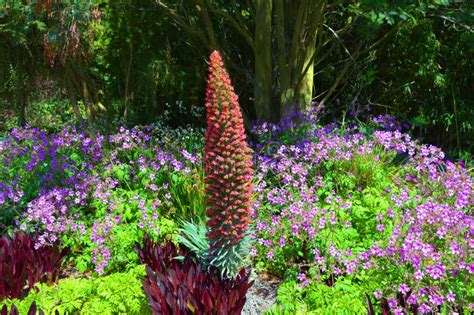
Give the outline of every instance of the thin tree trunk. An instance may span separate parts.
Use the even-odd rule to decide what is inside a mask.
[[[72,108],[78,120],[81,125],[84,125],[84,118],[83,118],[79,108],[77,99],[75,91],[72,89],[68,88],[68,92]]]
[[[275,34],[277,41],[277,49],[278,76],[279,88],[277,92],[279,97],[278,112],[279,118],[285,116],[294,98],[294,90],[291,86],[291,68],[289,65],[287,50],[285,19],[285,0],[275,0]]]
[[[196,6],[202,15],[206,28],[209,40],[209,44],[211,45],[211,50],[213,50],[218,49],[218,45],[213,26],[211,19],[210,19],[206,4],[201,0],[194,0],[194,2]]]
[[[124,103],[124,111],[123,116],[126,121],[129,115],[129,93],[130,93],[129,89],[129,84],[131,72],[132,63],[133,59],[133,45],[131,41],[130,42],[129,46],[130,52],[129,61],[125,80]]]
[[[93,126],[94,114],[93,102],[90,95],[88,87],[87,82],[85,79],[81,79],[82,96],[86,111],[86,115],[88,123],[89,128]]]
[[[286,117],[295,107],[295,81],[294,77],[297,72],[298,74],[298,66],[301,45],[304,40],[303,36],[303,32],[305,28],[305,18],[308,4],[308,0],[302,0],[294,3],[293,5],[297,5],[296,11],[288,11],[288,18],[284,18],[285,9],[284,8],[286,1],[279,1],[276,12],[277,20],[277,29],[285,30],[283,25],[287,25],[291,31],[291,37],[289,33],[277,34],[279,43],[278,46],[279,47],[278,54],[282,54],[285,56],[280,59],[285,58],[285,65],[281,60],[280,73],[280,118]],[[283,36],[288,36],[290,40],[289,42],[289,46],[286,46],[286,41],[284,41]]]
[[[64,69],[65,75],[63,78],[66,89],[69,96],[70,101],[72,109],[76,116],[80,125],[84,127],[84,119],[82,115],[78,104],[77,95],[77,81],[74,75],[74,70],[70,68],[71,64],[67,64]]]
[[[308,109],[311,104],[313,92],[314,72],[314,61],[312,57],[316,47],[309,47],[306,51],[304,64],[307,69],[306,73],[301,74],[302,78],[299,83],[296,81],[296,90],[294,104],[296,106],[298,106],[298,109],[303,111]]]
[[[325,8],[326,10],[327,0],[321,0],[319,1],[312,1],[308,3],[305,12],[304,21],[304,25],[306,25],[306,30],[301,29],[300,34],[304,39],[302,47],[297,51],[299,52],[297,66],[295,73],[292,78],[295,81],[291,82],[295,89],[295,96],[294,103],[298,108],[300,110],[306,110],[310,108],[313,94],[314,74],[314,61],[320,49],[320,45],[317,46],[318,32],[322,32],[321,27],[323,23]]]
[[[271,107],[272,89],[272,65],[271,54],[272,32],[272,0],[256,0],[256,14],[255,21],[256,25],[255,30],[255,83],[254,88],[255,106],[257,118],[267,121],[272,121],[276,119],[275,112]]]
[[[24,127],[26,124],[26,104],[24,99],[21,95],[18,99],[17,97],[18,118],[18,126],[20,127]]]

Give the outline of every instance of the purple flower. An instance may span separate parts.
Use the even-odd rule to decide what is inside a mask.
[[[380,299],[382,296],[382,292],[380,291],[376,291],[373,293],[375,298],[378,299]]]
[[[453,292],[449,291],[449,292],[446,296],[446,300],[449,302],[455,302],[455,298],[456,296]]]
[[[409,287],[405,284],[400,284],[398,290],[400,293],[405,294],[409,292]]]
[[[389,298],[388,301],[389,306],[391,309],[395,309],[397,307],[397,303],[395,299],[391,298]]]

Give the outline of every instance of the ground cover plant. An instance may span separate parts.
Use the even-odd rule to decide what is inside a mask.
[[[61,279],[56,286],[49,286],[43,283],[37,287],[37,292],[34,291],[21,301],[17,300],[3,300],[4,306],[9,309],[14,305],[20,314],[27,314],[33,302],[46,314],[115,314],[119,313],[126,314],[151,314],[147,301],[145,293],[143,292],[141,280],[145,273],[143,266],[138,266],[125,272],[119,272],[109,275],[92,279],[88,279],[82,278],[78,279],[70,278]]]
[[[63,265],[68,271],[55,286],[49,283],[35,285],[36,278],[2,277],[3,291],[16,281],[15,292],[31,289],[29,295],[2,293],[0,304],[26,313],[33,303],[44,312],[77,313],[201,313],[212,306],[220,314],[240,313],[251,281],[248,265],[255,271],[277,275],[282,281],[275,304],[268,314],[347,313],[470,313],[474,308],[473,284],[474,260],[472,253],[474,245],[474,194],[472,170],[445,158],[442,149],[416,141],[406,132],[406,127],[391,116],[375,116],[363,123],[359,121],[328,124],[319,122],[323,106],[314,106],[310,112],[290,114],[279,123],[259,123],[249,134],[249,150],[236,97],[219,54],[213,53],[210,63],[211,72],[207,97],[207,133],[190,127],[173,129],[160,123],[144,127],[122,128],[109,135],[68,126],[53,134],[29,126],[13,129],[0,146],[0,218],[3,232],[17,237],[2,236],[0,263],[16,259],[21,263],[53,248],[49,268],[44,268],[51,281],[67,251]],[[20,255],[12,255],[5,245],[22,238],[28,243]],[[28,241],[25,234],[34,235],[34,241]]]
[[[391,310],[401,313],[410,309],[419,313],[465,311],[472,309],[473,240],[473,219],[472,214],[473,190],[472,175],[459,164],[444,160],[444,153],[435,147],[418,143],[399,131],[376,130],[370,136],[360,132],[358,126],[336,127],[332,126],[318,127],[314,116],[298,117],[305,127],[303,137],[283,142],[292,125],[265,125],[255,130],[258,136],[265,139],[257,144],[261,153],[257,158],[258,168],[256,189],[260,194],[255,209],[256,231],[256,246],[253,253],[260,266],[284,275],[290,268],[297,286],[308,293],[302,304],[321,310],[328,309],[328,305],[321,304],[321,295],[327,297],[321,283],[334,288],[333,295],[338,291],[353,294],[342,307],[347,310],[354,306],[354,299],[364,302],[364,293],[370,294],[370,301],[387,301]],[[293,303],[293,293],[288,301],[283,298],[292,283],[282,288],[282,300]],[[328,303],[340,308],[343,300],[335,294],[335,300]]]

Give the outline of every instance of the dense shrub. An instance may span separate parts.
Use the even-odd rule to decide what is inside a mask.
[[[49,134],[33,128],[15,129],[0,146],[0,157],[4,163],[0,164],[0,215],[7,230],[13,228],[15,218],[20,229],[38,233],[38,245],[50,244],[60,240],[72,249],[74,260],[82,272],[94,267],[97,272],[102,273],[106,267],[117,268],[136,263],[138,258],[133,250],[134,243],[143,237],[145,231],[161,237],[171,236],[177,228],[174,219],[188,219],[205,216],[203,174],[200,164],[200,156],[189,151],[200,147],[200,131],[182,129],[170,130],[160,125],[156,128],[152,127],[128,130],[121,128],[118,134],[112,135],[107,139],[99,134],[91,136],[77,130],[73,127],[67,127],[58,134]]]
[[[386,299],[391,309],[399,311],[404,307],[397,299],[397,295],[402,294],[407,308],[414,307],[421,313],[436,311],[441,305],[445,311],[471,308],[474,265],[473,258],[469,253],[474,243],[472,208],[474,200],[472,176],[461,165],[445,160],[443,152],[434,146],[420,144],[398,131],[375,131],[370,135],[359,132],[357,125],[343,129],[336,127],[322,127],[303,119],[304,141],[282,142],[277,140],[284,137],[288,126],[265,124],[255,132],[265,140],[256,146],[260,153],[256,157],[258,183],[256,187],[258,199],[255,209],[256,230],[254,234],[256,245],[252,251],[258,266],[282,276],[291,274],[298,279],[301,287],[322,283],[332,286],[336,283],[350,279],[362,300],[365,292],[374,294],[377,300]]]

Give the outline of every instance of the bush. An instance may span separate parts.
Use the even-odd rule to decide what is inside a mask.
[[[282,276],[294,273],[301,274],[300,286],[307,287],[313,283],[337,286],[338,282],[350,280],[352,284],[360,287],[358,298],[364,304],[364,292],[377,297],[375,308],[385,299],[391,310],[400,311],[414,307],[421,313],[439,310],[452,311],[472,307],[472,276],[474,263],[469,252],[473,237],[472,220],[473,181],[467,170],[460,165],[444,159],[444,152],[433,146],[420,144],[398,131],[375,131],[367,134],[359,132],[357,125],[342,129],[306,125],[305,141],[282,142],[275,141],[284,127],[267,125],[257,131],[258,136],[268,139],[262,143],[257,158],[257,203],[255,207],[255,247],[251,252],[258,267]],[[401,293],[406,301],[402,305],[397,297]]]
[[[46,314],[74,314],[78,313],[83,314],[144,314],[150,314],[149,308],[146,302],[146,297],[141,286],[141,280],[145,273],[144,266],[138,266],[126,272],[118,273],[98,278],[84,279],[61,279],[56,286],[38,285],[37,291],[32,291],[23,301],[15,300],[9,300],[5,301],[5,305],[10,305],[15,304],[18,309],[20,314],[27,314],[29,306],[35,301],[37,305]]]
[[[200,156],[186,150],[201,146],[199,132],[187,130],[168,132],[164,138],[165,129],[159,130],[152,127],[128,130],[123,128],[107,139],[99,134],[90,137],[70,126],[55,135],[31,128],[15,129],[0,147],[0,157],[4,162],[0,168],[0,218],[8,230],[14,228],[16,219],[21,230],[37,232],[39,244],[54,244],[58,239],[71,248],[73,254],[71,258],[82,273],[93,268],[100,273],[124,268],[137,263],[138,259],[133,250],[134,243],[142,238],[145,232],[164,238],[172,238],[177,228],[173,220],[180,219],[186,220],[198,217],[205,218],[203,177]]]

